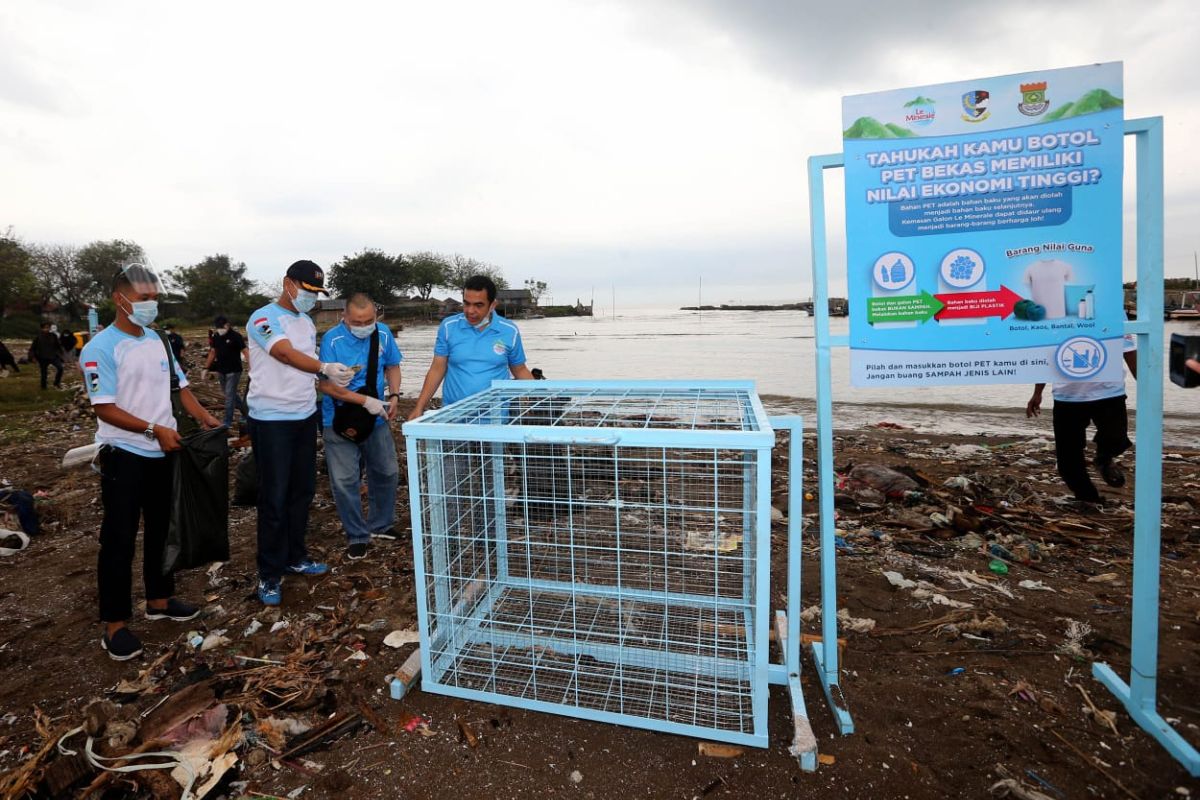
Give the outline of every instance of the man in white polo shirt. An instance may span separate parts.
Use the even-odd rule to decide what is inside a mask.
[[[1086,460],[1086,434],[1089,424],[1095,424],[1096,466],[1105,483],[1115,488],[1125,485],[1125,473],[1115,460],[1132,445],[1128,437],[1125,382],[1075,382],[1053,383],[1053,400],[1052,415],[1057,465],[1060,475],[1077,500],[1087,503],[1102,503],[1101,496],[1088,475]],[[1133,377],[1137,377],[1136,338],[1127,333],[1123,339],[1124,360]],[[1026,407],[1027,418],[1039,415],[1045,383],[1038,383]]]
[[[142,653],[142,644],[125,623],[132,615],[132,563],[140,519],[144,521],[143,566],[147,619],[189,620],[197,615],[199,609],[174,598],[174,576],[162,572],[173,490],[174,458],[167,455],[180,448],[180,436],[172,411],[169,345],[156,332],[146,329],[157,316],[157,297],[162,288],[157,275],[141,264],[125,266],[114,278],[111,296],[116,308],[116,320],[85,344],[79,359],[88,395],[98,420],[96,440],[100,444],[101,496],[103,506],[98,563],[99,613],[104,626],[101,645],[113,660],[125,661]],[[205,428],[217,428],[220,423],[202,407],[189,390],[186,377],[176,363],[183,408]]]
[[[328,573],[327,565],[309,559],[305,544],[309,510],[316,488],[316,440],[320,420],[314,378],[345,386],[354,375],[354,369],[339,363],[320,363],[316,357],[316,329],[307,312],[314,307],[319,293],[325,293],[323,272],[314,262],[301,259],[288,268],[278,300],[254,311],[247,322],[250,387],[247,395],[252,445],[259,477],[257,509],[257,544],[258,596],[263,605],[276,606],[281,603],[281,579],[285,573],[314,576]]]

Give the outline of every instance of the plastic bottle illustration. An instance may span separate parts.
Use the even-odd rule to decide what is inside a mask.
[[[1080,298],[1077,305],[1077,314],[1078,318],[1083,319],[1087,319],[1087,313],[1086,298]]]
[[[1095,315],[1094,294],[1092,290],[1088,290],[1085,295],[1084,301],[1086,305],[1086,319],[1094,319]]]

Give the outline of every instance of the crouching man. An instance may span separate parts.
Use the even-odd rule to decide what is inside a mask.
[[[340,519],[347,538],[347,558],[363,559],[371,538],[394,540],[399,536],[394,529],[398,466],[390,422],[397,415],[402,355],[388,326],[378,322],[376,305],[367,295],[359,293],[348,299],[342,321],[323,336],[320,349],[320,361],[355,365],[359,368],[345,389],[327,381],[319,384],[323,394],[323,438],[330,481]],[[364,520],[360,491],[363,470],[367,476],[368,512]]]
[[[173,597],[175,587],[173,574],[163,574],[163,561],[172,501],[174,458],[169,455],[181,447],[171,400],[171,353],[159,334],[147,329],[157,316],[157,297],[162,288],[154,272],[141,265],[129,265],[115,276],[111,296],[116,308],[116,322],[96,334],[82,349],[79,360],[90,400],[98,419],[97,442],[101,444],[101,496],[103,507],[98,564],[99,613],[104,626],[101,645],[115,661],[132,659],[144,651],[140,640],[126,626],[132,614],[132,565],[139,522],[143,522],[143,572],[147,619],[189,620],[197,615],[198,609]],[[206,429],[219,427],[219,422],[200,405],[187,386],[186,377],[176,363],[183,408]]]

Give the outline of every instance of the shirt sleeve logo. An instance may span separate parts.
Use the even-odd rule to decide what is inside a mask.
[[[95,394],[99,389],[100,381],[100,377],[97,371],[98,367],[98,363],[94,361],[84,363],[84,369],[86,374],[88,390],[90,394]]]
[[[506,344],[502,341],[498,339],[494,341],[492,349],[498,355],[503,355],[507,353],[508,348]]]
[[[253,321],[253,325],[258,332],[264,337],[269,338],[272,334],[272,329],[266,316]]]

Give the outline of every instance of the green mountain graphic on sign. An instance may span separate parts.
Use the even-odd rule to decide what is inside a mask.
[[[1051,121],[1075,117],[1098,112],[1110,109],[1123,107],[1123,100],[1102,89],[1095,89],[1088,92],[1075,102],[1069,102],[1047,113],[1044,120]]]
[[[882,139],[905,138],[917,136],[912,131],[901,126],[891,123],[884,124],[871,117],[859,117],[843,134],[845,139]]]
[[[935,100],[921,96],[919,96],[903,105],[907,108],[920,105],[930,106],[935,104]]]

